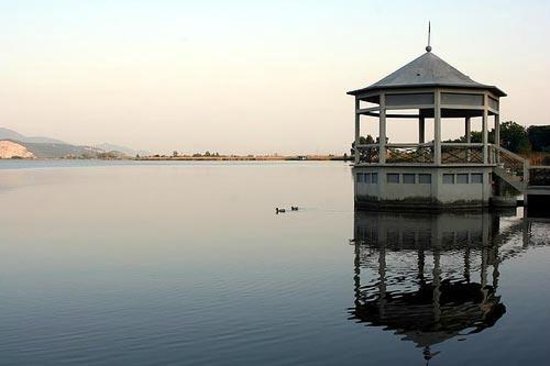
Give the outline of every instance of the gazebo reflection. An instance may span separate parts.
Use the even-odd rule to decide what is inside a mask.
[[[508,233],[517,233],[522,224],[521,219],[501,231],[500,215],[486,213],[406,214],[371,212],[355,212],[354,237],[351,241],[355,248],[354,271],[354,306],[348,310],[352,320],[372,326],[379,326],[400,336],[402,340],[414,342],[417,347],[422,347],[426,361],[438,353],[432,350],[432,346],[456,337],[460,341],[469,334],[480,332],[494,325],[507,311],[498,292],[499,270],[500,262],[514,253],[515,248],[504,248],[503,252],[498,252]]]

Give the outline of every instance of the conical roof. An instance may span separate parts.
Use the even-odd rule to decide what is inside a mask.
[[[427,52],[379,81],[365,88],[360,89],[348,92],[351,96],[362,92],[389,89],[425,87],[440,87],[463,88],[481,89],[490,90],[498,96],[507,96],[504,92],[494,86],[478,83],[449,64],[436,55],[431,52]]]

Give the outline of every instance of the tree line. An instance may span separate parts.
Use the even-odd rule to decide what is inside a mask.
[[[530,126],[527,128],[513,121],[508,121],[500,124],[500,146],[512,152],[526,155],[532,152],[550,152],[550,125],[538,126]],[[471,143],[482,143],[482,131],[471,131]],[[489,141],[494,141],[495,135],[495,131],[493,127],[488,133],[488,137]],[[463,136],[457,139],[444,141],[447,142],[466,142],[466,137]]]
[[[508,121],[500,124],[500,145],[506,149],[515,153],[526,155],[532,152],[545,152],[550,153],[550,125],[536,126],[530,126],[527,128],[513,121]],[[471,131],[471,143],[482,143],[482,131]],[[360,137],[359,144],[373,144],[377,141],[370,135]],[[449,143],[466,143],[466,136],[462,136],[456,139],[447,140],[442,142]],[[488,133],[488,137],[489,141],[494,141],[495,131],[493,127]],[[355,143],[352,143],[351,155],[353,156]]]

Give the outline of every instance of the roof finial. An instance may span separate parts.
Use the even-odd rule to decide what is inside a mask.
[[[430,44],[431,42],[431,23],[429,20],[428,33],[428,44],[426,48],[425,48],[427,52],[431,52],[432,48]]]

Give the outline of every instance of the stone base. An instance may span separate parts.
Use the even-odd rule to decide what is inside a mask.
[[[492,165],[469,165],[465,166],[451,165],[447,166],[399,164],[369,165],[358,165],[353,167],[355,207],[359,209],[418,210],[472,210],[488,208],[492,193]]]
[[[414,198],[399,200],[366,200],[355,198],[355,210],[398,211],[400,210],[407,211],[477,211],[485,209],[489,207],[489,202],[477,201],[458,201],[446,203],[435,200]]]
[[[492,197],[490,202],[492,207],[501,208],[506,208],[517,207],[518,205],[518,201],[516,197],[515,197],[493,196],[495,197]]]

